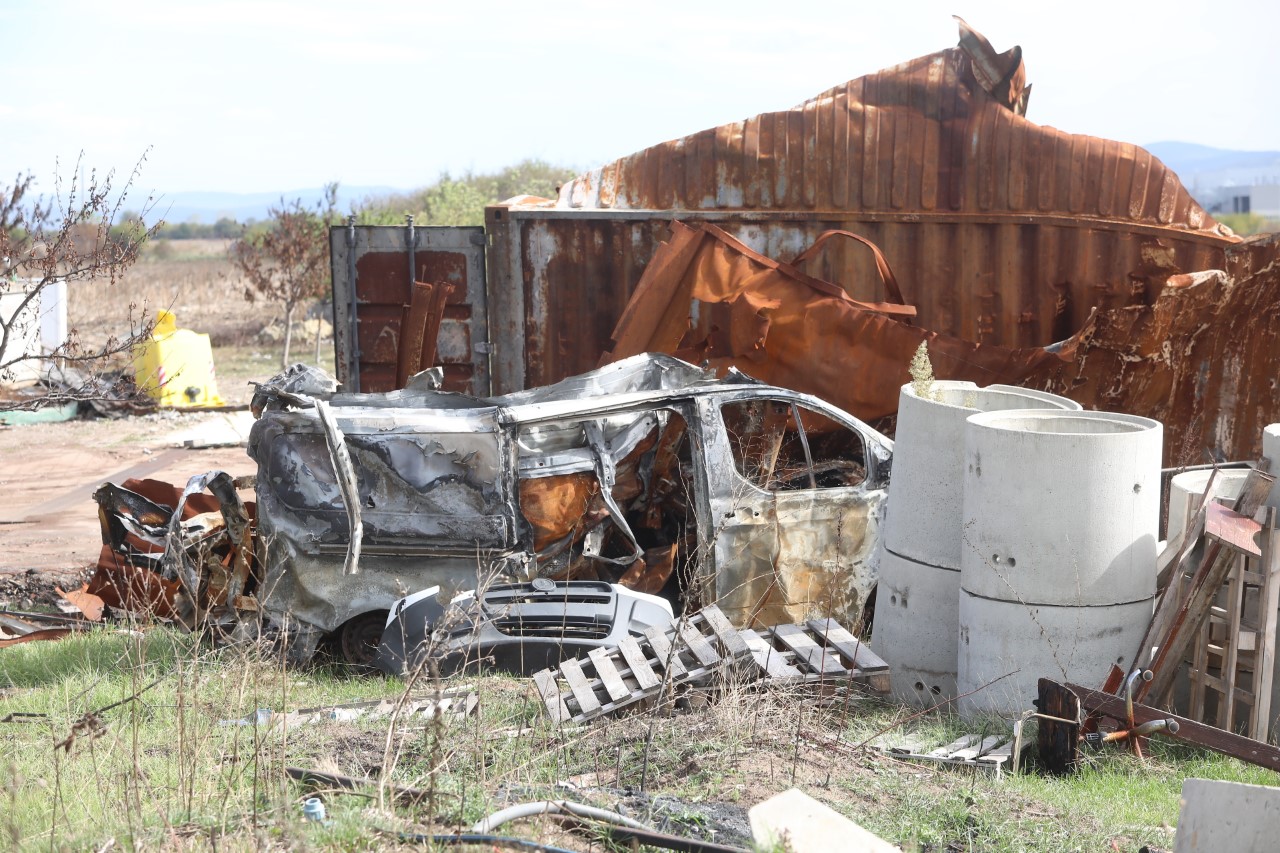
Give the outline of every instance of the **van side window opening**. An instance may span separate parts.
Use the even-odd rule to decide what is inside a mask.
[[[861,434],[819,412],[789,401],[769,399],[753,399],[725,403],[721,409],[738,473],[754,486],[767,491],[784,491],[852,487],[860,485],[866,478],[865,442]]]

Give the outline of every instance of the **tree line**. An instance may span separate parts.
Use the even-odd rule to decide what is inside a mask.
[[[495,172],[479,173],[467,172],[457,178],[446,172],[430,185],[407,192],[368,197],[352,206],[347,213],[355,215],[358,224],[402,224],[406,215],[413,215],[417,224],[450,226],[482,225],[485,206],[519,195],[555,198],[560,185],[574,177],[578,170],[552,164],[539,159],[528,159]],[[276,226],[276,217],[269,212],[265,219],[240,222],[230,217],[222,217],[212,224],[199,222],[163,223],[155,230],[154,239],[184,240],[189,239],[238,239],[249,233],[261,233]],[[121,235],[146,229],[137,213],[125,212],[113,230]]]

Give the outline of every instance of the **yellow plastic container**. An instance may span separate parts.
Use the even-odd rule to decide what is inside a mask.
[[[216,375],[209,336],[187,329],[177,329],[175,315],[161,309],[151,336],[133,349],[133,364],[136,384],[161,406],[178,407],[204,407],[225,405],[217,390]]]

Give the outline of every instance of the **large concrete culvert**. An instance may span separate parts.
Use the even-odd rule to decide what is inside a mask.
[[[909,383],[900,392],[893,469],[882,542],[878,552],[879,575],[872,645],[891,666],[894,695],[902,701],[927,707],[956,696],[958,605],[961,572],[965,421],[974,413],[1034,409],[1077,411],[1082,407],[1067,398],[1013,386],[993,385],[982,389],[969,381],[934,381],[929,397],[920,397]]]
[[[1031,707],[1040,677],[1100,685],[1113,662],[1128,670],[1151,615],[1155,591],[1163,426],[1157,421],[1135,416],[1102,412],[1023,411],[974,414],[965,427],[963,550],[961,555],[957,681],[961,715],[988,712],[1014,716]]]

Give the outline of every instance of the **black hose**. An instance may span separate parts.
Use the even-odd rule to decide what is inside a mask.
[[[563,848],[551,846],[520,838],[473,833],[463,834],[437,834],[433,835],[402,833],[398,836],[402,842],[445,844],[496,844],[514,849],[534,851],[538,853],[581,853]]]

